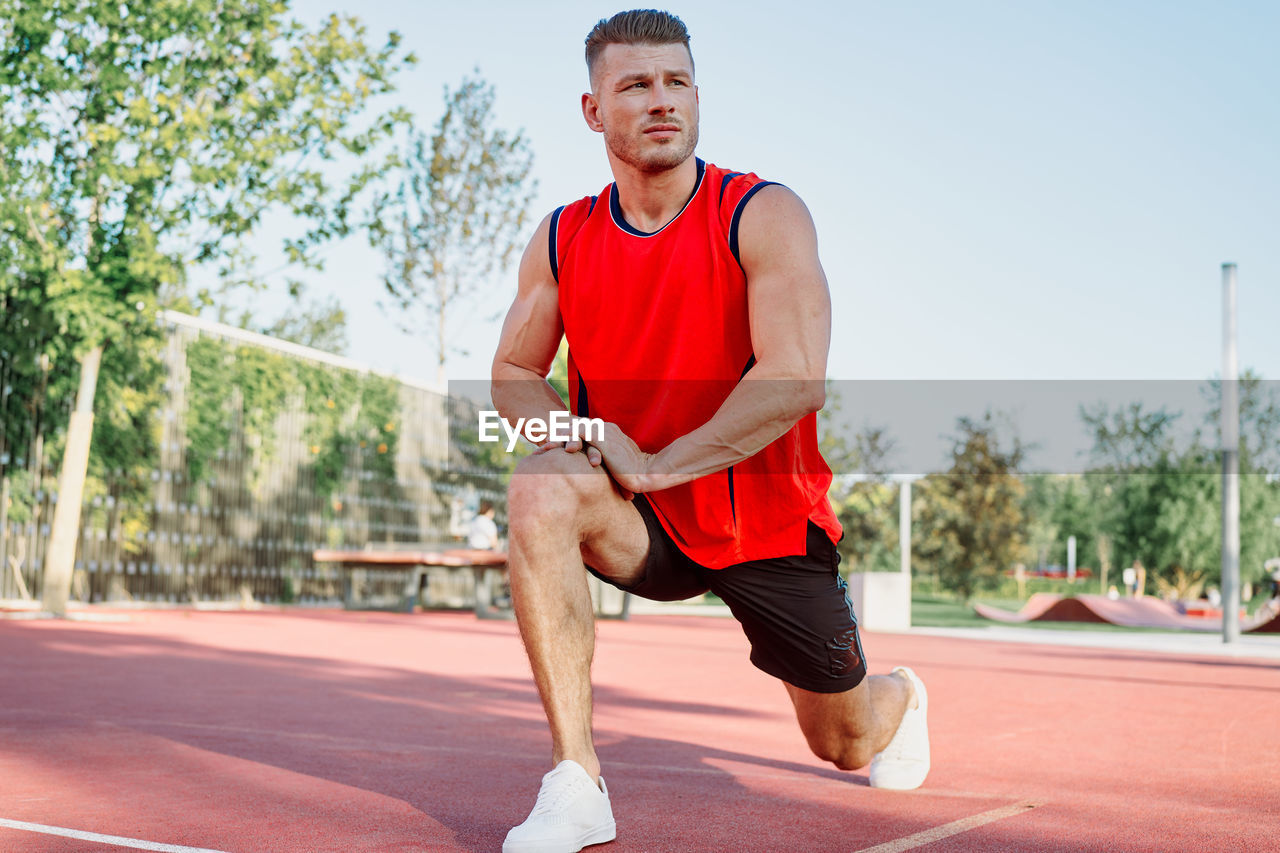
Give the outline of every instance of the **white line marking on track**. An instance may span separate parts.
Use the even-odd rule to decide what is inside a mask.
[[[894,840],[857,851],[857,853],[901,853],[975,828],[1001,819],[1018,815],[1037,807],[1042,803],[1028,801],[1018,803],[978,814]]]
[[[38,824],[0,818],[0,827],[66,837],[131,848],[166,853],[226,853],[223,851],[160,843]]]

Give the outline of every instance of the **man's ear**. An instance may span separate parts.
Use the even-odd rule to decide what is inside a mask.
[[[588,92],[581,95],[581,101],[583,116],[589,128],[598,133],[603,131],[603,125],[600,107],[598,102],[592,93]]]

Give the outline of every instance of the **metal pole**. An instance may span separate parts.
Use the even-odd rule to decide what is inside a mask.
[[[1222,266],[1223,296],[1223,361],[1221,421],[1223,474],[1222,479],[1222,549],[1221,576],[1224,643],[1236,643],[1239,639],[1240,580],[1239,479],[1239,421],[1237,335],[1236,323],[1237,309],[1236,264],[1225,262]]]

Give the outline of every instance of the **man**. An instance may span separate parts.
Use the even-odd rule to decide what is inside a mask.
[[[693,155],[698,135],[698,96],[685,24],[665,12],[622,12],[597,24],[586,41],[591,90],[581,98],[589,128],[603,134],[615,182],[601,193],[558,209],[541,223],[521,261],[517,296],[505,321],[493,368],[494,401],[505,418],[543,418],[565,406],[545,380],[563,334],[569,345],[569,389],[573,414],[608,422],[602,440],[546,443],[518,466],[509,490],[509,562],[516,616],[552,733],[552,762],[529,818],[507,834],[504,853],[569,853],[616,837],[611,805],[592,740],[590,671],[595,632],[586,572],[640,596],[673,601],[711,589],[727,603],[750,639],[752,663],[783,681],[813,753],[850,771],[871,762],[872,785],[910,789],[921,785],[929,767],[924,686],[909,669],[867,678],[854,618],[836,568],[840,527],[825,494],[832,476],[816,447],[816,412],[823,405],[831,306],[809,213],[796,194],[781,186],[705,163]]]

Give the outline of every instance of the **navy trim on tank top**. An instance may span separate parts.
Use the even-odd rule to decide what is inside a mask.
[[[549,230],[549,253],[550,267],[553,275],[553,279],[558,283],[558,275],[559,271],[558,262],[558,249],[557,245],[558,227],[558,220],[566,206],[560,206],[552,213]]]
[[[578,380],[576,416],[582,418],[590,418],[589,405],[586,384],[579,373]]]
[[[737,265],[742,266],[742,260],[737,251],[737,224],[742,218],[742,210],[746,210],[746,203],[758,192],[766,187],[777,186],[781,188],[782,184],[775,181],[762,181],[744,193],[733,211],[733,219],[728,228],[728,247],[737,261]]]
[[[734,482],[734,466],[730,465],[727,469],[727,479],[728,493],[733,521],[736,527],[737,522],[735,493]],[[752,353],[745,365],[740,376],[740,381],[745,376],[756,363],[754,353]]]
[[[677,220],[696,196],[702,184],[706,165],[700,158],[696,158],[697,176],[694,191],[679,212],[665,225],[653,232],[644,232],[630,225],[625,219],[619,202],[616,183],[609,186],[610,209],[611,217],[615,225],[625,232],[632,235],[645,238],[654,236],[660,233]]]
[[[737,523],[735,494],[734,481],[734,466],[727,467],[727,478],[728,494],[731,510],[731,514],[733,522],[736,528]]]
[[[742,176],[745,173],[732,172],[723,176],[720,188],[719,199],[719,203],[723,203],[723,197],[729,183],[733,178]]]

